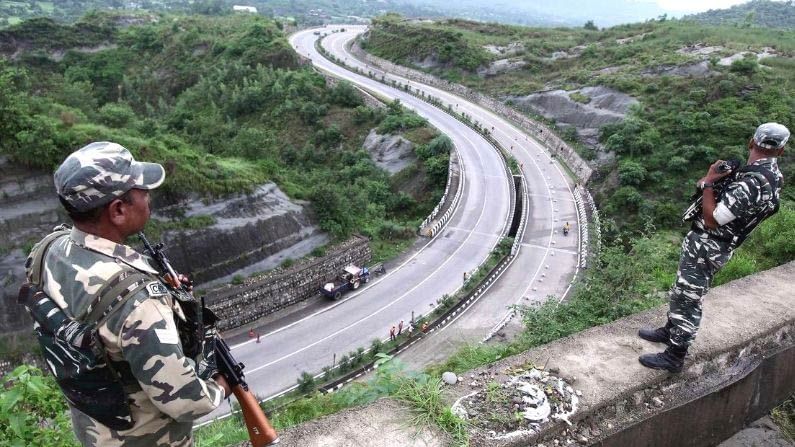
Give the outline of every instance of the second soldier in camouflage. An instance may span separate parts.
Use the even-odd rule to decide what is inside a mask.
[[[702,315],[702,300],[708,291],[713,277],[730,259],[733,252],[762,221],[776,212],[783,180],[776,158],[781,155],[791,133],[786,127],[777,123],[766,123],[758,127],[748,144],[749,154],[747,165],[738,172],[732,182],[717,195],[713,190],[715,182],[732,173],[728,172],[722,173],[717,170],[722,161],[714,163],[707,174],[696,185],[703,191],[702,213],[693,220],[691,229],[684,238],[676,280],[669,293],[670,305],[666,325],[656,329],[641,329],[638,334],[642,339],[666,344],[668,348],[663,353],[642,355],[639,359],[644,366],[676,372],[682,371],[685,357],[698,332]]]

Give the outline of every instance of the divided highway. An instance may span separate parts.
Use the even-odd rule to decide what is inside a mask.
[[[315,53],[313,41],[318,37],[309,31],[291,36],[291,44],[303,55],[309,55],[318,66],[354,83],[366,85],[386,97],[400,99],[403,104],[414,110],[451,138],[459,154],[463,177],[463,194],[445,232],[432,240],[398,267],[342,300],[334,303],[321,311],[262,336],[259,344],[252,341],[233,346],[233,354],[246,365],[246,376],[253,392],[260,397],[271,396],[294,385],[302,371],[317,372],[331,364],[333,355],[341,356],[369,344],[372,338],[387,338],[389,327],[402,319],[408,322],[412,314],[427,314],[440,296],[452,293],[461,286],[462,272],[476,269],[507,231],[512,195],[504,160],[480,135],[440,110],[404,92],[377,84],[372,80],[347,72]],[[229,408],[225,405],[201,420],[207,420],[228,412]]]
[[[322,41],[323,48],[350,67],[358,67],[365,73],[372,71],[379,79],[382,74],[388,82],[392,80],[417,88],[451,106],[458,112],[464,112],[491,130],[491,134],[503,148],[509,150],[521,166],[529,195],[529,215],[520,251],[510,267],[480,300],[454,323],[401,355],[411,366],[420,367],[432,361],[442,360],[463,343],[480,341],[502,326],[509,317],[509,307],[518,304],[530,305],[540,303],[549,299],[562,300],[570,290],[570,286],[578,272],[580,243],[572,180],[543,147],[515,126],[496,114],[459,96],[389,73],[358,60],[348,49],[350,42],[367,28],[362,26],[345,26],[346,32],[330,32],[341,26],[327,26],[320,33],[329,33]],[[313,53],[313,62],[338,73],[341,68],[323,61],[317,62]],[[511,333],[521,330],[521,322],[512,319],[508,328]],[[304,42],[310,33],[305,32],[294,35],[292,42]],[[368,88],[379,91],[386,88],[383,84],[370,80]],[[564,222],[570,222],[573,231],[565,237],[561,230]],[[302,54],[308,54],[308,43],[301,47],[292,44]],[[446,231],[457,230],[456,224],[451,224]]]

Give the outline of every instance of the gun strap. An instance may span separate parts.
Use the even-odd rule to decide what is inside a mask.
[[[40,286],[43,282],[43,268],[46,255],[47,252],[53,243],[58,239],[69,234],[71,230],[60,230],[49,234],[41,240],[32,254],[31,261],[31,270],[28,278],[30,283],[36,286]]]
[[[152,279],[150,275],[133,270],[123,269],[108,280],[103,288],[95,294],[90,305],[83,314],[80,319],[87,323],[96,323],[97,328],[102,325],[113,313],[117,309],[137,292],[145,287]]]

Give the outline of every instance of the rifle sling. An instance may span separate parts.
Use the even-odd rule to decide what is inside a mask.
[[[29,277],[29,281],[36,286],[40,286],[43,282],[42,280],[43,268],[46,254],[52,244],[61,237],[69,234],[71,230],[60,230],[49,234],[40,242],[32,256],[31,271]]]
[[[87,310],[88,315],[83,321],[87,323],[96,323],[96,327],[100,327],[112,314],[116,310],[137,292],[145,287],[151,280],[150,275],[135,271],[123,270],[110,279],[107,284],[115,284],[109,288],[105,287],[101,293],[98,302]],[[125,273],[129,275],[118,281],[118,279]]]

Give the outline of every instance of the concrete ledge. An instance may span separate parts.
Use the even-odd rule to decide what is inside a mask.
[[[795,261],[783,266],[715,288],[705,298],[703,326],[682,374],[674,375],[642,367],[636,358],[641,354],[661,351],[663,346],[646,342],[635,336],[639,327],[659,325],[664,321],[667,305],[571,336],[464,374],[465,380],[446,391],[449,404],[484,387],[483,376],[504,383],[518,366],[542,365],[581,393],[578,410],[568,419],[573,425],[557,420],[541,424],[535,432],[524,431],[499,439],[472,424],[471,446],[560,446],[573,444],[608,446],[714,446],[758,418],[795,391],[795,294],[793,290]],[[410,410],[385,398],[369,406],[348,410],[283,432],[283,445],[318,446],[451,446],[444,434],[434,429],[419,429],[412,426]],[[489,408],[478,408],[478,414],[489,414]],[[513,405],[509,400],[491,405]]]
[[[451,445],[447,436],[436,427],[420,427],[413,423],[411,411],[403,405],[388,399],[381,399],[372,404],[359,408],[352,409],[289,429],[279,435],[283,446],[324,447],[352,447],[356,446],[401,447],[443,447]]]
[[[791,289],[795,271],[795,262],[715,288],[706,297],[702,327],[682,374],[674,375],[642,367],[636,359],[641,353],[660,352],[664,346],[645,342],[636,336],[638,327],[658,326],[664,321],[667,305],[568,337],[472,372],[475,377],[486,375],[501,383],[508,379],[507,371],[520,365],[543,365],[581,392],[580,407],[569,419],[573,425],[558,421],[544,423],[534,432],[518,432],[506,438],[496,439],[476,429],[472,433],[472,446],[496,446],[553,445],[574,442],[591,445],[698,446],[716,445],[784,399],[795,390],[795,297]],[[451,392],[452,401],[478,390],[483,384],[472,387],[468,380],[457,385]]]

